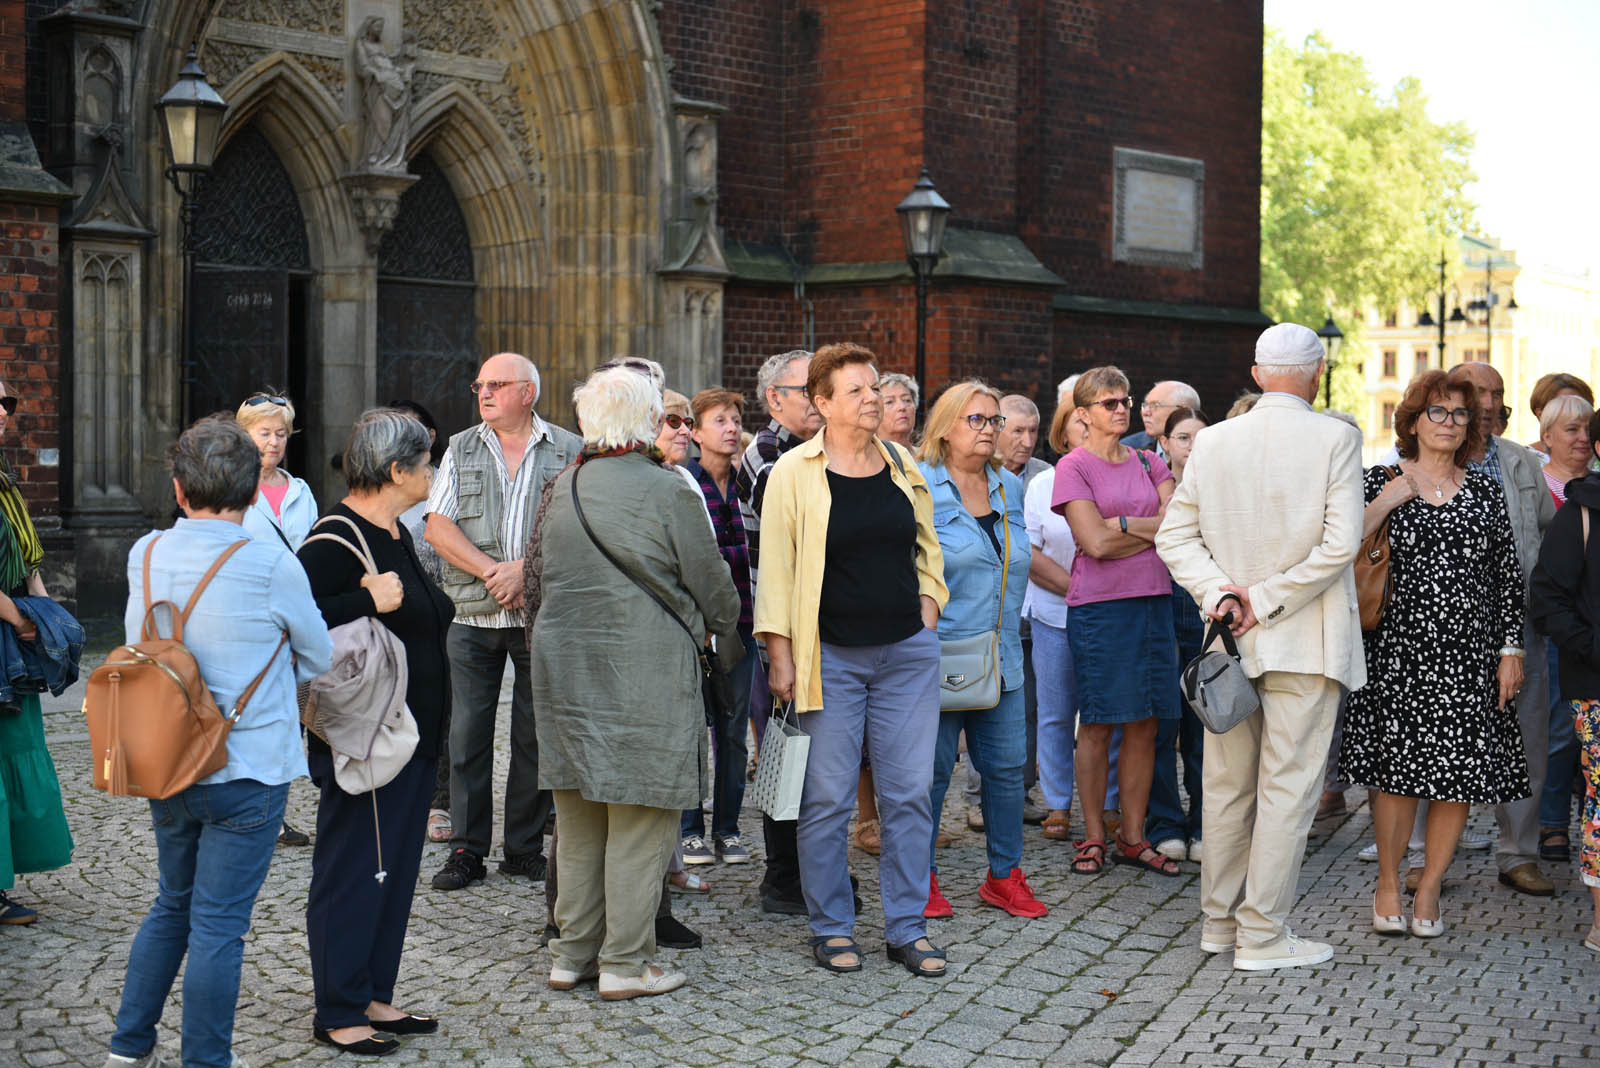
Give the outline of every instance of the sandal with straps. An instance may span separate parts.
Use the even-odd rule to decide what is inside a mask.
[[[1181,872],[1177,861],[1158,852],[1146,838],[1135,843],[1129,843],[1121,839],[1119,834],[1116,839],[1117,850],[1113,855],[1114,862],[1138,867],[1171,877],[1179,876]]]
[[[842,945],[832,945],[828,943],[845,936],[818,936],[811,939],[813,955],[820,966],[834,973],[849,973],[861,971],[863,967],[861,950],[855,942],[847,938]],[[843,956],[855,956],[854,963],[842,964],[837,961]]]
[[[1067,812],[1060,810],[1052,810],[1046,817],[1042,824],[1042,835],[1048,839],[1064,841],[1070,840],[1070,821]]]
[[[919,948],[915,941],[899,946],[886,943],[886,954],[889,961],[903,965],[912,975],[924,977],[942,977],[947,971],[947,960],[945,951],[933,945],[931,940],[927,940],[930,948],[926,950]]]
[[[1076,853],[1071,866],[1073,873],[1084,875],[1092,875],[1100,873],[1104,868],[1107,843],[1104,839],[1086,839],[1075,843]]]

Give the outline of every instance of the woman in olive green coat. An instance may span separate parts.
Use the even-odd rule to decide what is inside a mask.
[[[697,648],[713,635],[737,648],[738,595],[704,516],[703,500],[653,450],[661,416],[661,397],[649,380],[624,368],[593,375],[574,395],[586,449],[580,461],[557,478],[540,532],[543,553],[542,602],[534,624],[531,650],[533,703],[537,710],[541,787],[555,792],[560,882],[549,986],[564,990],[597,976],[605,1000],[667,993],[685,980],[648,963],[655,950],[654,921],[664,872],[682,809],[697,806],[705,790],[707,740]],[[634,579],[666,603],[663,609]]]

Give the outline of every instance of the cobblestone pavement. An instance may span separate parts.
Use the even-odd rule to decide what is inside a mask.
[[[1109,1065],[1600,1065],[1600,959],[1580,946],[1588,921],[1587,895],[1570,865],[1546,865],[1558,884],[1554,899],[1530,899],[1497,886],[1492,854],[1461,854],[1449,876],[1443,908],[1452,928],[1440,939],[1380,938],[1367,925],[1374,867],[1355,858],[1371,830],[1364,806],[1314,828],[1293,921],[1298,932],[1336,945],[1333,965],[1271,973],[1240,973],[1198,949],[1197,864],[1175,879],[1114,866],[1095,879],[1069,874],[1069,848],[1027,829],[1024,871],[1052,914],[1037,922],[1012,918],[982,904],[976,894],[984,864],[981,835],[966,831],[961,800],[953,796],[946,818],[956,842],[939,857],[956,918],[933,923],[933,934],[950,952],[950,976],[920,980],[884,960],[874,858],[851,853],[867,904],[856,937],[869,952],[864,973],[832,977],[809,960],[804,918],[764,916],[757,907],[760,864],[713,868],[711,895],[675,897],[677,915],[706,936],[701,952],[662,952],[663,963],[687,970],[690,986],[670,996],[607,1004],[589,987],[557,994],[543,984],[550,958],[535,940],[545,919],[541,885],[491,871],[487,881],[448,895],[426,887],[446,848],[427,846],[397,1002],[444,1017],[440,1034],[412,1039],[387,1064],[443,1063],[498,1068],[576,1064],[820,1066]],[[144,804],[91,790],[80,686],[46,705],[46,722],[78,848],[70,868],[20,878],[16,896],[41,911],[36,926],[0,929],[0,1066],[102,1065],[131,941],[155,888],[154,845]],[[326,1063],[339,1055],[311,1042],[312,985],[302,923],[312,850],[279,848],[246,941],[235,1045],[253,1067]],[[314,794],[303,781],[291,791],[291,820],[314,826]],[[180,1012],[176,989],[162,1031],[163,1047],[175,1056]],[[746,838],[759,848],[759,818],[746,814]],[[1471,826],[1490,833],[1493,815],[1477,810]]]

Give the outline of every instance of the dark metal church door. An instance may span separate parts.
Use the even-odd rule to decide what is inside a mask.
[[[219,155],[211,178],[201,190],[195,224],[197,250],[193,286],[193,366],[186,369],[184,385],[192,418],[218,411],[234,411],[249,394],[266,389],[285,390],[296,406],[296,431],[316,420],[316,399],[307,395],[309,334],[306,310],[311,275],[305,222],[290,177],[264,135],[252,125],[236,133]],[[304,435],[297,432],[291,439],[284,466],[293,473],[305,474]]]
[[[419,180],[403,193],[394,225],[380,245],[379,258],[377,333],[377,402],[400,400],[418,401],[432,413],[444,437],[477,421],[475,399],[468,389],[483,359],[476,337],[474,268],[472,250],[465,220],[445,174],[429,153],[423,151],[409,164]]]

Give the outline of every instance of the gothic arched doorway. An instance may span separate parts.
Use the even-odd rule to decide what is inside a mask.
[[[297,431],[316,418],[315,398],[307,396],[309,332],[307,321],[310,261],[304,218],[290,176],[265,136],[253,124],[239,131],[220,152],[211,176],[200,191],[195,219],[196,261],[193,282],[193,366],[186,369],[184,387],[191,419],[219,410],[233,411],[249,394],[267,388],[285,389],[297,407]],[[284,463],[291,472],[305,474],[304,434],[293,435]]]
[[[448,436],[478,420],[469,386],[484,356],[477,350],[473,253],[466,223],[446,175],[426,150],[412,159],[409,166],[419,179],[402,195],[393,229],[383,238],[378,255],[377,390],[379,403],[400,399],[418,400],[434,414],[442,435]]]

